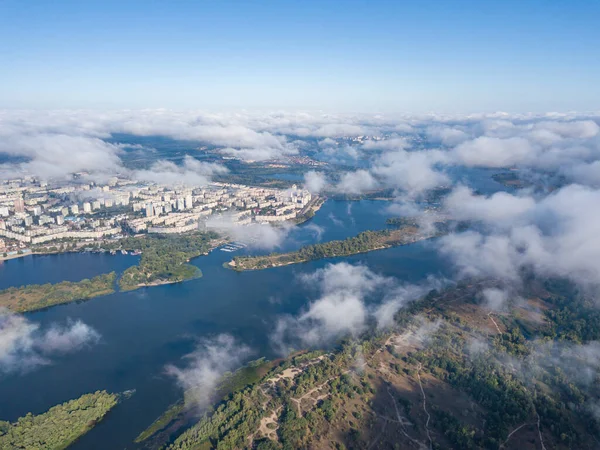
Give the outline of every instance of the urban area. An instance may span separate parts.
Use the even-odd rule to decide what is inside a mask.
[[[144,233],[181,233],[215,227],[210,218],[223,217],[233,225],[242,225],[290,221],[305,215],[316,200],[308,191],[294,186],[290,189],[272,189],[216,182],[200,187],[176,187],[115,177],[104,183],[85,181],[85,174],[77,174],[71,182],[58,184],[49,183],[32,178],[23,178],[4,181],[0,186],[0,256],[5,259],[34,252],[55,251],[60,248],[86,247],[91,242]]]

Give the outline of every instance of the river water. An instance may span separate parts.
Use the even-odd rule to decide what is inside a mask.
[[[254,272],[237,273],[221,266],[235,254],[216,250],[192,261],[203,271],[203,278],[182,283],[148,288],[55,307],[25,315],[43,328],[52,323],[79,319],[96,329],[102,336],[101,342],[92,347],[53,359],[53,363],[22,374],[5,375],[0,380],[0,419],[13,420],[29,412],[40,413],[54,405],[96,390],[119,392],[135,388],[136,394],[119,404],[102,422],[72,447],[79,449],[113,449],[134,448],[132,440],[182,394],[172,378],[165,374],[165,364],[184,365],[183,356],[193,350],[195,340],[226,332],[253,349],[253,359],[263,356],[270,358],[277,356],[268,341],[274,323],[281,314],[296,314],[316,297],[314,292],[309,293],[298,279],[299,274],[310,273],[333,262],[346,261],[355,264],[367,264],[371,270],[407,282],[417,282],[432,274],[444,274],[445,262],[438,256],[433,242],[421,242],[412,245],[330,260],[323,260]],[[32,256],[6,262],[0,269],[0,287],[85,278],[114,270],[120,272],[138,261],[132,256],[83,253],[51,256]],[[385,228],[386,209],[390,203],[377,201],[339,202],[329,200],[313,219],[295,229],[286,243],[286,250],[308,243],[348,237],[365,230]]]

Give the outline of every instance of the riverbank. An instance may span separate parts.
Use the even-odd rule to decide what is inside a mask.
[[[326,201],[327,197],[317,196],[309,202],[301,211],[297,218],[291,221],[293,223],[297,225],[301,224],[309,220],[314,217],[317,212],[319,211]]]

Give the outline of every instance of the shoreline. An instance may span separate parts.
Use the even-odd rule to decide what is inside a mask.
[[[292,252],[279,254],[271,256],[265,256],[245,257],[251,260],[257,260],[274,258],[275,262],[265,266],[246,267],[238,266],[234,259],[228,262],[223,264],[225,268],[239,272],[254,271],[267,269],[286,266],[294,264],[300,264],[323,259],[348,257],[353,255],[369,253],[375,251],[412,244],[437,237],[425,235],[406,242],[399,241],[380,244],[372,248],[360,250],[352,253],[336,254],[315,258],[306,258],[299,260],[286,261],[282,262],[277,262],[277,259],[299,253],[299,250]],[[329,241],[333,243],[338,241]]]

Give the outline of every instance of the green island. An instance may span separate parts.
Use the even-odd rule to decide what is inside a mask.
[[[226,265],[230,268],[239,271],[256,270],[287,265],[325,258],[347,256],[412,243],[433,237],[433,235],[420,233],[418,228],[414,226],[408,226],[392,230],[366,231],[344,240],[340,240],[306,246],[294,252],[282,253],[274,253],[264,256],[237,256]]]
[[[118,396],[104,391],[98,391],[94,393],[84,395],[78,398],[50,408],[47,412],[37,415],[28,414],[20,418],[14,423],[0,421],[0,449],[4,450],[23,449],[42,449],[61,450],[66,448],[96,425],[118,402]]]
[[[116,244],[113,249],[142,252],[139,264],[126,269],[119,280],[119,288],[124,291],[133,290],[140,287],[179,282],[200,277],[202,273],[198,268],[187,263],[193,258],[207,253],[221,242],[217,233],[212,232],[172,235],[156,235],[141,237],[132,237],[123,239]]]
[[[30,285],[10,288],[0,291],[0,307],[4,307],[14,312],[23,312],[30,311],[79,300],[83,300],[114,293],[114,287],[116,276],[115,271],[107,274],[103,274],[90,279],[86,279],[75,282],[66,281],[54,284]]]
[[[380,448],[483,449],[520,448],[595,449],[600,431],[588,403],[597,399],[597,388],[565,376],[566,364],[544,364],[532,357],[540,348],[575,346],[591,342],[600,336],[600,316],[590,300],[583,297],[566,281],[532,283],[524,300],[512,303],[511,312],[491,313],[479,295],[481,289],[501,287],[493,280],[468,280],[439,292],[435,290],[396,313],[394,331],[371,330],[357,339],[344,339],[328,352],[316,351],[298,354],[276,363],[263,375],[231,393],[198,418],[167,435],[160,445],[171,450],[212,449]]]

